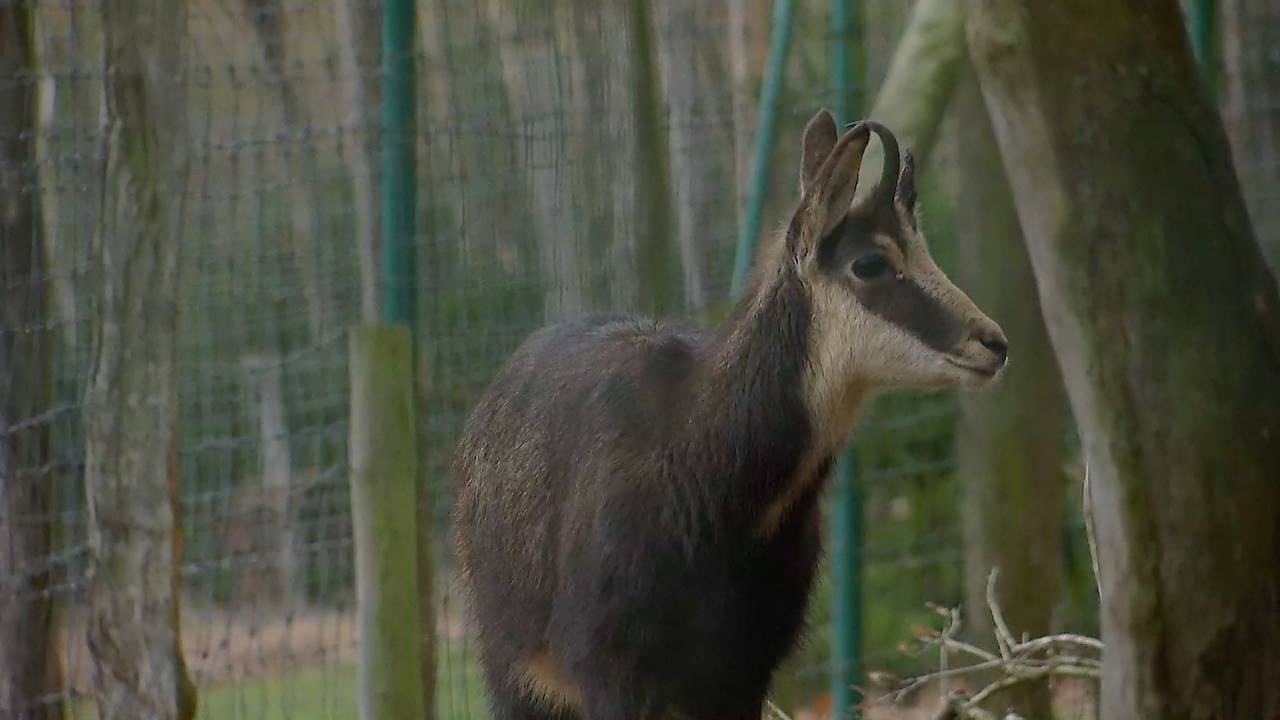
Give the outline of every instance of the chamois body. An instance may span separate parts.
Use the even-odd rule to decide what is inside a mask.
[[[600,317],[552,326],[535,334],[519,349],[475,411],[458,452],[462,491],[458,524],[467,530],[463,553],[485,665],[504,694],[557,693],[553,700],[579,706],[591,688],[565,690],[557,675],[591,677],[628,693],[624,701],[656,710],[677,707],[694,717],[756,717],[772,671],[799,634],[819,551],[817,498],[823,460],[808,471],[816,480],[773,532],[761,538],[758,522],[767,505],[795,479],[811,447],[809,418],[799,395],[808,334],[804,296],[793,278],[784,281],[739,335],[726,337],[616,317]]]
[[[618,316],[598,316],[550,325],[529,337],[500,371],[468,420],[454,457],[456,544],[494,714],[497,718],[757,718],[773,672],[800,636],[821,547],[818,501],[832,460],[866,391],[878,382],[974,384],[975,367],[956,350],[975,331],[960,310],[995,327],[963,299],[938,300],[950,285],[923,277],[936,270],[923,251],[912,251],[914,220],[885,210],[883,198],[849,210],[868,130],[861,126],[838,142],[831,118],[822,113],[807,129],[802,187],[806,198],[783,239],[781,259],[765,265],[752,290],[715,332]],[[890,185],[897,179],[898,150],[882,132],[893,165],[884,171]],[[879,267],[866,269],[869,255],[899,270],[896,282]],[[909,354],[943,353],[947,362],[913,359]],[[887,381],[875,368],[903,363]],[[844,276],[852,259],[859,279]],[[897,242],[898,260],[886,256]]]

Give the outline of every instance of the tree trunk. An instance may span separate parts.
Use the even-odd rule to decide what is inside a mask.
[[[563,158],[573,175],[572,192],[574,199],[571,236],[585,254],[589,294],[595,303],[634,312],[642,305],[642,276],[656,268],[647,234],[653,221],[666,222],[665,218],[647,218],[649,185],[657,159],[665,166],[665,148],[642,152],[641,145],[652,142],[658,129],[648,99],[656,97],[653,68],[646,66],[651,45],[644,0],[612,0],[608,2],[562,2],[564,33],[551,48],[565,57],[565,88],[556,88],[568,128]],[[649,301],[654,287],[645,287],[643,295]]]
[[[667,155],[654,58],[653,28],[648,3],[626,0],[601,3],[591,2],[534,3],[529,0],[489,0],[485,5],[492,26],[498,29],[503,78],[512,115],[520,129],[539,239],[547,316],[578,314],[590,305],[606,304],[618,309],[665,312],[673,293],[677,253],[671,245],[670,190],[667,184]]]
[[[187,150],[183,65],[187,5],[160,0],[106,0],[101,4],[105,42],[106,174],[95,241],[97,292],[93,359],[86,399],[86,492],[88,500],[91,572],[89,637],[99,715],[106,720],[144,718],[192,718],[196,697],[181,657],[179,633],[179,591],[176,572],[179,530],[176,494],[176,301],[179,231],[182,226]]]
[[[52,473],[48,420],[39,419],[51,409],[52,333],[48,299],[51,290],[42,247],[34,131],[37,89],[32,6],[25,4],[0,5],[0,715],[25,720],[61,718],[63,685],[58,641],[54,629],[49,556],[52,552],[55,480]]]
[[[367,324],[378,320],[379,234],[380,230],[378,198],[379,163],[377,153],[379,147],[381,98],[380,69],[380,6],[354,0],[336,0],[342,61],[348,89],[346,123],[351,140],[342,146],[351,181],[356,230],[355,234],[360,280],[361,318]]]
[[[994,650],[992,622],[986,603],[987,578],[993,566],[1000,570],[997,598],[1014,633],[1048,634],[1061,583],[1061,516],[1066,405],[1057,366],[1036,298],[1036,286],[1006,176],[976,80],[965,62],[954,98],[948,126],[952,162],[948,166],[955,206],[954,230],[959,248],[958,280],[978,305],[998,321],[1008,337],[1013,358],[1003,377],[991,390],[965,395],[956,439],[959,481],[964,495],[965,625],[972,640]],[[1028,718],[1052,718],[1048,682],[1042,681],[1018,686],[998,695],[988,708],[999,716],[1009,708]]]
[[[41,215],[40,228],[44,249],[46,270],[49,274],[52,293],[50,302],[62,325],[61,340],[67,348],[76,348],[78,319],[74,281],[74,249],[59,225],[61,197],[65,192],[66,177],[60,178],[51,136],[56,132],[56,112],[58,89],[57,74],[53,72],[39,73],[38,108],[34,133],[38,184],[41,190],[38,203]],[[37,8],[31,11],[36,59],[33,69],[37,70],[43,64],[57,61],[50,57],[50,31],[46,27],[48,11]]]
[[[1245,201],[1250,213],[1254,232],[1275,273],[1280,274],[1280,195],[1276,192],[1280,184],[1280,59],[1276,54],[1280,44],[1280,0],[1223,0],[1221,5],[1223,62],[1222,87],[1222,111]]]
[[[294,149],[283,143],[275,148],[279,158],[280,185],[286,188],[288,208],[290,214],[289,251],[300,277],[311,332],[316,336],[322,335],[328,326],[329,312],[326,294],[320,274],[319,237],[315,214],[317,209],[309,184],[321,176],[312,148]],[[299,131],[308,127],[311,118],[301,81],[289,77],[286,65],[288,58],[288,29],[284,24],[287,11],[283,0],[244,0],[246,13],[270,80],[279,86],[280,117],[286,131]]]
[[[679,247],[673,225],[669,147],[663,103],[660,62],[655,42],[654,11],[650,6],[652,0],[627,0],[624,10],[628,62],[621,69],[625,75],[606,86],[626,91],[619,97],[613,98],[601,109],[609,119],[625,119],[617,129],[623,137],[629,137],[628,157],[617,163],[606,150],[603,157],[613,170],[615,185],[630,189],[629,207],[616,216],[627,218],[611,238],[615,247],[629,247],[634,259],[636,290],[634,308],[656,317],[664,317],[685,308],[681,266],[683,248]]]
[[[918,0],[897,46],[869,117],[883,123],[894,132],[904,150],[910,149],[922,167],[931,153],[944,112],[956,85],[956,78],[965,55],[963,7],[954,0]],[[883,164],[883,151],[879,143],[871,143],[862,162],[859,183],[860,194],[867,192],[876,184]]]
[[[707,311],[714,282],[709,265],[709,254],[716,228],[734,227],[735,217],[725,211],[733,209],[732,184],[726,188],[725,180],[733,176],[722,164],[733,152],[732,136],[725,138],[703,129],[711,125],[710,119],[729,115],[732,108],[720,106],[720,91],[726,81],[720,43],[701,32],[706,26],[699,16],[708,14],[706,7],[683,0],[664,0],[655,4],[658,61],[667,106],[668,143],[671,194],[675,204],[675,222],[684,282],[683,287],[687,310],[700,317]]]
[[[1104,660],[1101,706],[1103,718],[1271,718],[1280,710],[1280,545],[1276,519],[1280,516],[1280,326],[1276,285],[1251,234],[1222,124],[1200,85],[1176,0],[1071,0],[1053,3],[971,0],[971,49],[1026,235],[1043,311],[1082,438],[1091,478],[1101,574]]]
[[[756,87],[766,59],[769,40],[769,6],[762,0],[727,0],[730,64],[732,80],[732,96],[734,131],[735,218],[743,217],[746,199],[756,121]]]
[[[533,8],[533,12],[549,12],[557,16],[544,27],[554,37],[520,36],[522,15],[529,15],[530,9],[522,10],[522,0],[485,0],[484,7],[497,36],[495,40],[501,59],[503,80],[512,117],[523,139],[530,195],[534,198],[534,221],[544,293],[544,312],[548,317],[577,314],[585,310],[587,304],[580,235],[587,230],[574,224],[575,167],[564,167],[565,153],[571,136],[564,99],[559,92],[568,72],[568,62],[562,49],[564,29],[569,21],[565,15],[567,2]],[[535,27],[544,28],[543,22],[534,22]]]
[[[292,463],[284,398],[281,361],[278,355],[250,356],[243,362],[247,383],[257,400],[256,420],[259,430],[260,466],[260,493],[251,504],[260,512],[253,516],[266,518],[261,547],[275,559],[266,570],[270,583],[268,599],[282,607],[289,607],[297,587],[297,568],[295,543],[296,515],[293,508]]]
[[[52,288],[51,309],[56,315],[59,346],[81,357],[86,354],[78,350],[89,342],[88,309],[82,291],[91,227],[74,219],[86,199],[97,198],[102,181],[101,84],[88,73],[68,73],[57,70],[101,56],[101,29],[97,3],[30,3],[34,33],[39,85],[35,139],[45,268]]]

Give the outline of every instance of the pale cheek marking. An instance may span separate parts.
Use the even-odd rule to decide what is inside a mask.
[[[868,337],[864,323],[859,321],[865,313],[848,306],[848,301],[839,289],[820,280],[808,286],[815,324],[811,327],[808,367],[805,374],[803,395],[812,426],[812,441],[785,488],[767,507],[757,526],[757,534],[767,538],[773,534],[798,500],[816,484],[827,479],[815,473],[820,465],[833,454],[847,433],[863,397],[861,390],[850,385],[853,366],[850,361],[850,348],[857,347],[860,339]],[[823,325],[821,318],[844,318],[839,322]]]
[[[872,386],[910,386],[934,384],[954,379],[954,374],[939,354],[902,328],[873,315],[860,305],[845,289],[824,282],[811,285],[811,300],[816,321],[811,339],[811,365],[806,384],[806,401],[823,440],[834,447],[841,443],[861,399]],[[821,324],[821,318],[842,318],[835,323]],[[858,393],[849,392],[856,386]]]

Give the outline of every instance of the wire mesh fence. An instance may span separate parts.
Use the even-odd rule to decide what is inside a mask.
[[[181,626],[184,653],[200,695],[200,718],[354,718],[354,581],[348,474],[347,331],[376,313],[380,135],[379,0],[191,0],[184,40],[188,176],[181,188],[186,220],[171,236],[180,245],[177,488],[182,517]],[[449,451],[465,415],[498,366],[526,333],[552,318],[603,308],[714,320],[725,308],[755,119],[755,95],[767,45],[768,5],[758,0],[679,0],[545,3],[534,0],[423,0],[417,4],[418,339],[428,404],[424,436],[435,567],[437,714],[443,718],[484,717],[484,699],[452,573],[447,531]],[[95,233],[101,221],[105,148],[101,0],[0,0],[2,17],[27,16],[30,26],[0,26],[0,43],[30,42],[26,56],[7,54],[1,72],[0,141],[24,150],[0,155],[1,203],[20,208],[3,221],[5,251],[30,255],[31,274],[0,273],[9,396],[18,398],[12,350],[38,335],[49,370],[47,392],[25,394],[32,402],[2,408],[0,583],[11,608],[48,614],[48,694],[19,699],[33,711],[66,703],[70,717],[94,717],[83,599],[89,579],[83,403],[94,346]],[[925,601],[958,604],[962,594],[958,488],[953,480],[954,396],[938,393],[881,397],[857,431],[866,497],[865,597],[867,666],[906,669],[914,662],[895,648],[926,615]],[[799,129],[813,110],[832,99],[825,66],[825,5],[800,4],[765,215],[774,228],[795,196]],[[797,708],[826,689],[830,621],[824,583],[813,610],[814,631],[777,683],[785,707]],[[874,87],[901,26],[903,5],[870,2],[862,34],[866,85]],[[1063,522],[1068,567],[1084,566],[1076,521]],[[1063,600],[1068,623],[1091,623],[1091,608],[1080,592]],[[945,218],[947,199],[939,188],[924,188],[926,212]],[[951,239],[937,220],[929,236],[944,267]]]

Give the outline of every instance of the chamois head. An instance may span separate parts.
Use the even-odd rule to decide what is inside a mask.
[[[870,120],[855,124],[841,137],[832,116],[823,109],[809,123],[804,134],[801,179],[802,200],[787,231],[782,262],[793,264],[809,296],[813,321],[811,337],[812,400],[840,405],[855,386],[865,389],[877,386],[980,386],[992,380],[1006,363],[1007,341],[1001,329],[943,274],[931,257],[915,216],[914,164],[909,152],[901,159],[897,142],[890,130]],[[881,139],[885,158],[880,179],[875,189],[854,201],[861,163],[872,132]]]

